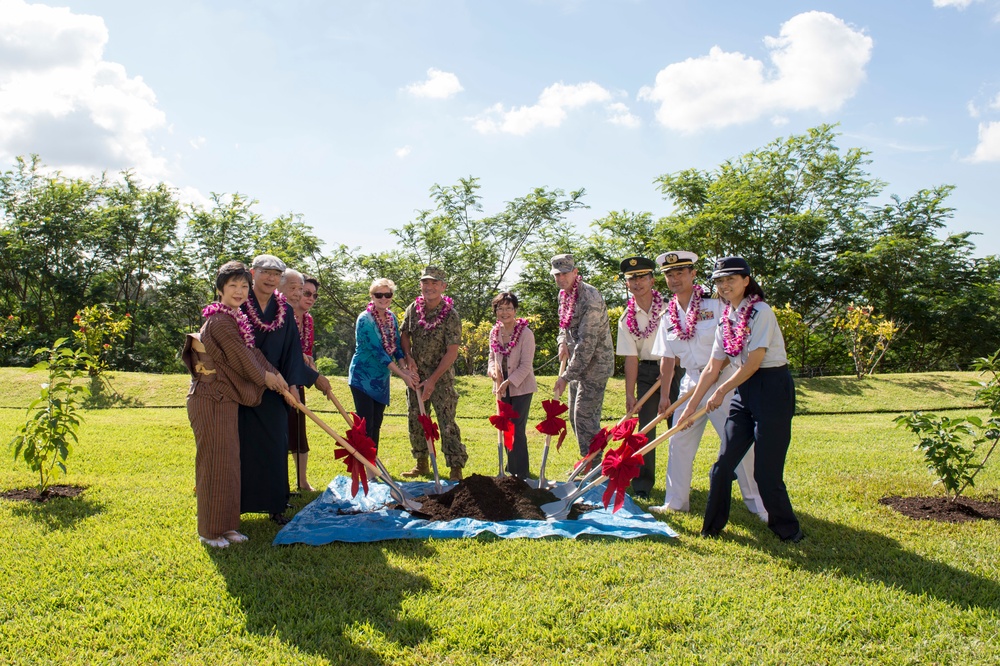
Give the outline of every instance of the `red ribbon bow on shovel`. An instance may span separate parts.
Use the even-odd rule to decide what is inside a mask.
[[[498,399],[497,403],[498,413],[489,417],[490,423],[498,430],[504,433],[504,447],[510,452],[513,448],[513,444],[515,427],[514,420],[520,416],[511,405]]]
[[[353,424],[346,434],[346,440],[364,458],[374,466],[376,463],[377,453],[374,441],[367,435],[365,419],[353,414]],[[345,459],[345,465],[351,474],[352,482],[351,491],[353,496],[357,494],[360,482],[366,496],[368,492],[367,467],[355,458],[346,449],[340,448],[335,451],[335,459]]]
[[[536,430],[543,434],[552,436],[559,435],[557,442],[557,450],[559,450],[567,434],[567,428],[565,419],[557,418],[568,410],[568,406],[560,401],[555,399],[550,400],[544,400],[542,404],[546,415],[546,418],[536,426]]]
[[[602,464],[602,474],[608,478],[607,487],[602,498],[603,503],[606,509],[613,494],[615,498],[613,512],[617,512],[623,505],[627,489],[633,479],[639,475],[640,468],[644,461],[642,456],[637,454],[627,440],[619,448],[611,450],[606,454]],[[645,439],[644,435],[635,436]]]
[[[582,458],[574,464],[574,470],[593,459],[595,453],[602,452],[611,440],[611,430],[605,426],[592,438],[587,455]]]
[[[625,421],[614,428],[611,433],[612,440],[617,441],[622,441],[630,446],[633,451],[637,451],[645,445],[648,441],[648,437],[643,434],[633,434],[635,429],[638,425],[638,419],[634,418]]]
[[[425,438],[433,447],[433,442],[434,442],[440,439],[439,427],[431,418],[431,417],[425,414],[420,414],[418,419],[423,429]]]

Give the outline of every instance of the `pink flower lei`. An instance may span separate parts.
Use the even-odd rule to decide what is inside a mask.
[[[749,321],[754,309],[755,304],[763,300],[756,294],[748,298],[746,304],[738,309],[735,330],[729,316],[731,312],[731,304],[727,304],[723,316],[723,335],[724,349],[727,355],[734,357],[739,355],[742,351],[750,333],[749,326]]]
[[[575,311],[576,302],[578,297],[579,287],[582,281],[582,277],[578,275],[569,294],[564,290],[560,290],[559,295],[559,329],[568,329]]]
[[[277,315],[274,321],[267,323],[263,322],[257,312],[258,303],[251,289],[251,298],[244,303],[246,315],[255,328],[267,332],[272,332],[281,328],[285,322],[285,308],[286,298],[280,291],[274,291],[274,297],[277,303]]]
[[[528,327],[528,321],[523,318],[519,318],[515,324],[509,342],[505,344],[500,343],[500,332],[503,325],[498,321],[491,331],[490,336],[490,346],[491,350],[507,358],[518,343],[523,330]]]
[[[669,320],[679,339],[686,341],[692,339],[695,335],[697,319],[699,314],[704,291],[702,287],[698,285],[694,285],[692,291],[692,297],[687,310],[685,321],[685,325],[682,326],[679,317],[679,304],[676,294],[671,298],[667,309]]]
[[[391,358],[396,350],[395,337],[395,316],[390,310],[386,309],[386,316],[384,321],[380,318],[373,302],[370,301],[366,309],[374,319],[378,328],[383,348]]]
[[[314,343],[314,320],[307,311],[302,318],[302,329],[300,335],[300,342],[303,353],[312,356]]]
[[[207,318],[218,313],[223,313],[233,318],[237,323],[246,347],[251,348],[255,347],[255,337],[252,327],[245,314],[239,309],[231,308],[220,302],[215,302],[203,308],[202,315]]]
[[[661,294],[656,290],[652,290],[652,301],[648,323],[644,330],[640,331],[638,327],[636,316],[637,305],[634,297],[630,298],[626,307],[626,324],[630,333],[639,338],[644,339],[648,338],[652,333],[656,331],[659,321],[663,313],[663,300]]]
[[[424,305],[425,301],[423,296],[418,296],[415,301],[416,311],[419,316],[418,325],[427,330],[433,330],[446,318],[453,308],[453,300],[447,296],[442,296],[443,305],[441,306],[441,310],[433,322],[428,322],[425,317]]]

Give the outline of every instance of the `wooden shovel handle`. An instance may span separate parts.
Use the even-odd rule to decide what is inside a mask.
[[[369,473],[376,477],[384,478],[380,470],[366,459],[338,433],[304,405],[297,400],[297,398],[287,391],[282,390],[281,392],[292,405],[307,416],[329,435],[343,448],[348,451],[351,455],[365,466]]]

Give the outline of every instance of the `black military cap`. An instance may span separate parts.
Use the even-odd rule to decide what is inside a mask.
[[[731,256],[718,259],[715,263],[713,272],[711,276],[712,280],[731,275],[739,275],[750,276],[751,273],[749,265],[744,258],[737,256]]]
[[[626,278],[631,277],[635,277],[647,274],[651,274],[655,271],[656,265],[654,261],[644,257],[636,256],[627,258],[621,261],[620,266],[620,271]]]

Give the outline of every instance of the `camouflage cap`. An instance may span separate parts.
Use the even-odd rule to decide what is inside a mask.
[[[574,256],[571,254],[559,254],[551,258],[551,274],[556,275],[570,272],[576,268]]]
[[[423,270],[423,274],[419,277],[420,281],[429,279],[447,282],[447,277],[445,272],[441,268],[434,266],[428,266]]]

